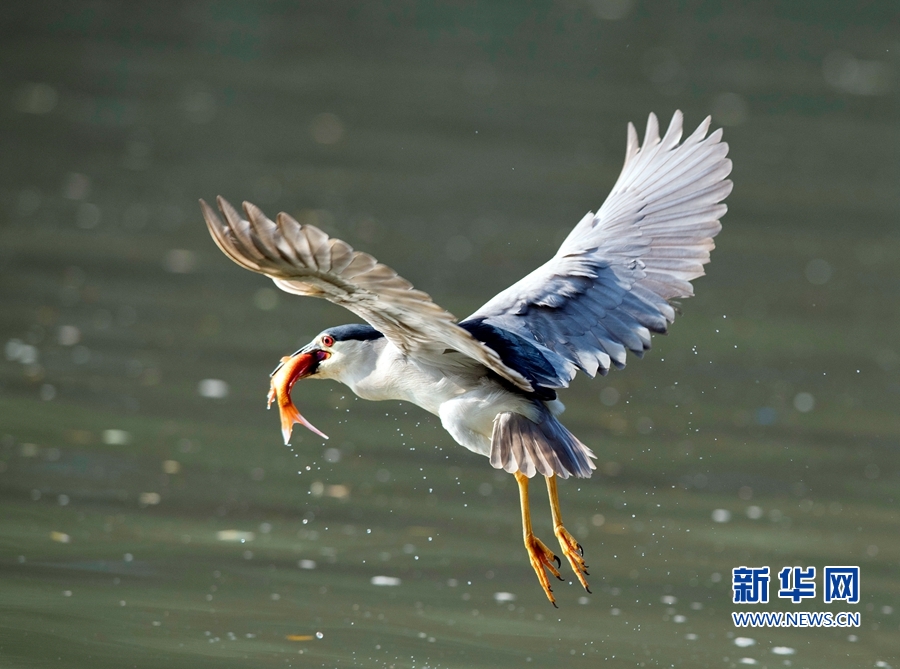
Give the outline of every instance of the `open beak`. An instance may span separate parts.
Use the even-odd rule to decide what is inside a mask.
[[[289,444],[293,425],[298,422],[323,438],[329,438],[302,416],[292,401],[290,396],[291,390],[295,382],[314,373],[319,363],[330,355],[328,352],[313,348],[309,350],[304,349],[291,356],[282,357],[280,364],[271,375],[270,389],[268,395],[268,409],[273,401],[277,402],[280,415],[282,431],[285,445]]]

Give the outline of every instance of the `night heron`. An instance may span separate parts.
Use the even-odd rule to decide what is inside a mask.
[[[499,294],[461,323],[385,265],[311,225],[302,225],[283,212],[272,222],[254,205],[244,202],[244,217],[221,197],[217,200],[225,221],[204,201],[200,202],[208,228],[220,249],[240,266],[270,276],[278,287],[293,294],[321,297],[347,308],[370,325],[344,325],[327,329],[306,346],[283,360],[273,373],[269,401],[278,402],[286,444],[297,421],[320,434],[297,410],[289,397],[292,386],[301,378],[335,379],[366,400],[407,400],[438,416],[456,443],[489,458],[492,466],[514,474],[519,486],[525,544],[532,566],[549,600],[555,604],[546,572],[560,579],[561,560],[532,533],[527,484],[536,473],[546,478],[555,534],[562,552],[584,588],[589,592],[582,547],[562,524],[556,479],[591,477],[595,455],[557,420],[564,408],[556,395],[580,370],[591,376],[625,366],[626,350],[640,356],[651,347],[651,332],[664,333],[676,314],[669,300],[692,296],[691,280],[704,274],[732,185],[727,178],[732,167],[720,129],[707,136],[709,117],[682,143],[682,113],[676,111],[662,140],[656,115],[650,114],[642,146],[632,124],[628,125],[625,166],[600,211],[586,213],[550,260]]]

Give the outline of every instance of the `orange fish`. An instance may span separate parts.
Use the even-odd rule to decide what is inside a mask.
[[[285,446],[289,444],[293,425],[298,422],[323,438],[329,438],[303,417],[291,400],[290,392],[296,381],[313,373],[321,360],[326,359],[330,354],[325,351],[318,350],[309,352],[301,351],[292,356],[286,356],[281,359],[281,363],[271,375],[270,389],[267,398],[267,408],[271,408],[272,402],[277,400]]]

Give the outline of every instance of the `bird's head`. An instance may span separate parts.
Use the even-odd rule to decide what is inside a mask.
[[[374,348],[373,343],[384,336],[371,326],[354,324],[332,327],[317,335],[311,342],[284,361],[281,365],[290,364],[294,368],[291,385],[296,381],[303,378],[333,379],[346,382],[373,357]],[[280,365],[273,374],[281,369]]]
[[[353,387],[354,379],[369,372],[377,357],[375,342],[384,336],[369,325],[346,325],[331,328],[319,334],[307,345],[292,355],[283,358],[277,368],[272,372],[268,403],[278,402],[285,444],[289,441],[292,425],[299,422],[320,436],[328,438],[302,416],[291,401],[290,393],[295,383],[302,378],[328,378],[337,380]]]

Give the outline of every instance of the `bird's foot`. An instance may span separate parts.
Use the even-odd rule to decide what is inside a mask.
[[[585,578],[589,574],[587,570],[588,568],[583,558],[583,548],[566,529],[561,524],[554,527],[554,532],[559,542],[563,554],[567,559],[583,588],[589,593],[592,593]]]
[[[525,546],[529,556],[530,562],[547,597],[552,604],[556,607],[555,601],[545,569],[555,576],[558,580],[563,580],[557,567],[561,565],[560,559],[551,551],[547,548],[545,544],[532,534],[525,536]]]

